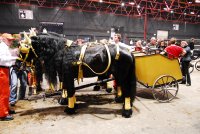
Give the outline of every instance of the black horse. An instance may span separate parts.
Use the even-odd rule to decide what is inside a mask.
[[[125,117],[130,117],[132,114],[132,101],[134,101],[136,93],[136,85],[135,66],[135,62],[134,58],[126,48],[120,47],[118,48],[119,52],[116,45],[112,44],[105,45],[104,43],[98,43],[94,46],[89,46],[85,52],[84,57],[80,62],[80,56],[82,47],[72,43],[70,47],[66,45],[68,42],[68,40],[55,33],[47,33],[45,34],[40,34],[31,38],[33,48],[38,56],[44,63],[45,73],[50,83],[56,84],[57,80],[56,78],[57,74],[63,83],[63,89],[67,90],[68,98],[68,106],[65,110],[66,113],[71,114],[75,114],[75,96],[74,79],[79,79],[78,77],[81,73],[81,69],[84,77],[91,77],[103,75],[109,76],[111,74],[113,75],[117,83],[117,85],[121,87],[124,100],[123,110],[121,115]],[[120,55],[118,59],[116,59],[116,54],[119,53]],[[102,74],[94,72],[105,72]],[[86,66],[87,64],[91,69]],[[111,62],[111,64],[108,63]]]

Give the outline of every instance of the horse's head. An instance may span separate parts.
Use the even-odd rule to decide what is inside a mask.
[[[26,56],[26,60],[29,56],[29,59],[32,59],[36,57],[37,59],[37,55],[38,54],[34,53],[34,49],[32,48],[31,41],[30,37],[33,35],[30,35],[28,36],[25,31],[24,33],[24,40],[22,40],[18,43],[20,44],[19,49],[21,54],[25,54]]]

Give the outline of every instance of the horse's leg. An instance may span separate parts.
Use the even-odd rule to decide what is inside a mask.
[[[97,85],[95,85],[93,89],[93,91],[99,91],[101,87],[101,85],[99,84]],[[98,81],[101,79],[98,77],[97,80]]]
[[[126,118],[129,118],[132,114],[132,102],[134,101],[136,93],[136,81],[135,70],[134,61],[133,64],[132,63],[129,69],[128,74],[123,84],[121,85],[123,85],[122,88],[123,88],[122,93],[124,96],[124,104],[123,108],[122,115],[123,116]]]
[[[122,103],[124,99],[122,95],[122,90],[121,86],[116,86],[117,89],[116,90],[115,102],[118,103]],[[116,84],[116,81],[115,82]]]
[[[93,90],[95,91],[99,91],[101,87],[106,89],[106,90],[109,94],[112,90],[112,81],[108,82],[102,84],[99,84],[95,86],[94,86]],[[111,76],[107,75],[101,75],[100,77],[99,75],[97,81],[107,79],[113,77],[110,75]]]
[[[63,85],[63,89],[66,89],[67,90],[68,100],[68,105],[65,110],[64,112],[66,112],[68,114],[74,114],[75,112],[75,105],[76,101],[75,94],[74,82],[74,78],[73,77],[69,77],[73,75],[70,73],[65,73],[64,76]]]
[[[66,89],[62,89],[62,91],[61,98],[59,98],[58,103],[61,105],[67,105],[68,104],[68,100],[67,95],[68,97],[67,90]]]
[[[36,84],[36,89],[34,89],[34,93],[42,91],[41,83],[43,79],[43,78],[42,63],[40,61],[36,60],[35,63],[34,76],[35,76]]]
[[[62,68],[60,71],[59,67],[57,67],[58,69],[59,83],[59,91],[62,91],[61,98],[59,98],[58,103],[61,105],[67,105],[68,104],[68,100],[67,95],[68,97],[67,92],[67,90],[63,88],[63,81],[64,77],[63,79]]]
[[[116,74],[115,79],[113,82],[113,86],[116,92],[115,98],[115,102],[118,103],[122,103],[124,100],[124,98],[122,94],[122,88],[120,83],[120,79],[123,79],[119,77],[121,76],[117,76]]]
[[[111,93],[113,88],[113,83],[112,85],[113,81],[108,81],[110,82],[106,82],[106,92]],[[112,78],[114,76],[110,75],[108,78]]]

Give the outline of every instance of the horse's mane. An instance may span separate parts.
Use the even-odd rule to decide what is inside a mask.
[[[49,32],[47,33],[40,33],[36,36],[40,37],[45,38],[43,37],[56,40],[68,40],[62,36],[63,35],[53,32]]]

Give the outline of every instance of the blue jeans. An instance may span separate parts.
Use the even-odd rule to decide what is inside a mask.
[[[17,99],[17,93],[18,79],[18,77],[20,81],[20,85],[18,99],[21,100],[25,98],[26,89],[27,85],[27,74],[26,70],[19,70],[15,69],[12,67],[11,66],[10,73],[10,77],[11,75],[10,80],[10,103],[13,104],[11,103],[16,103]]]
[[[15,104],[17,100],[17,87],[18,83],[17,72],[12,66],[10,69],[10,96],[9,100],[10,104]]]

